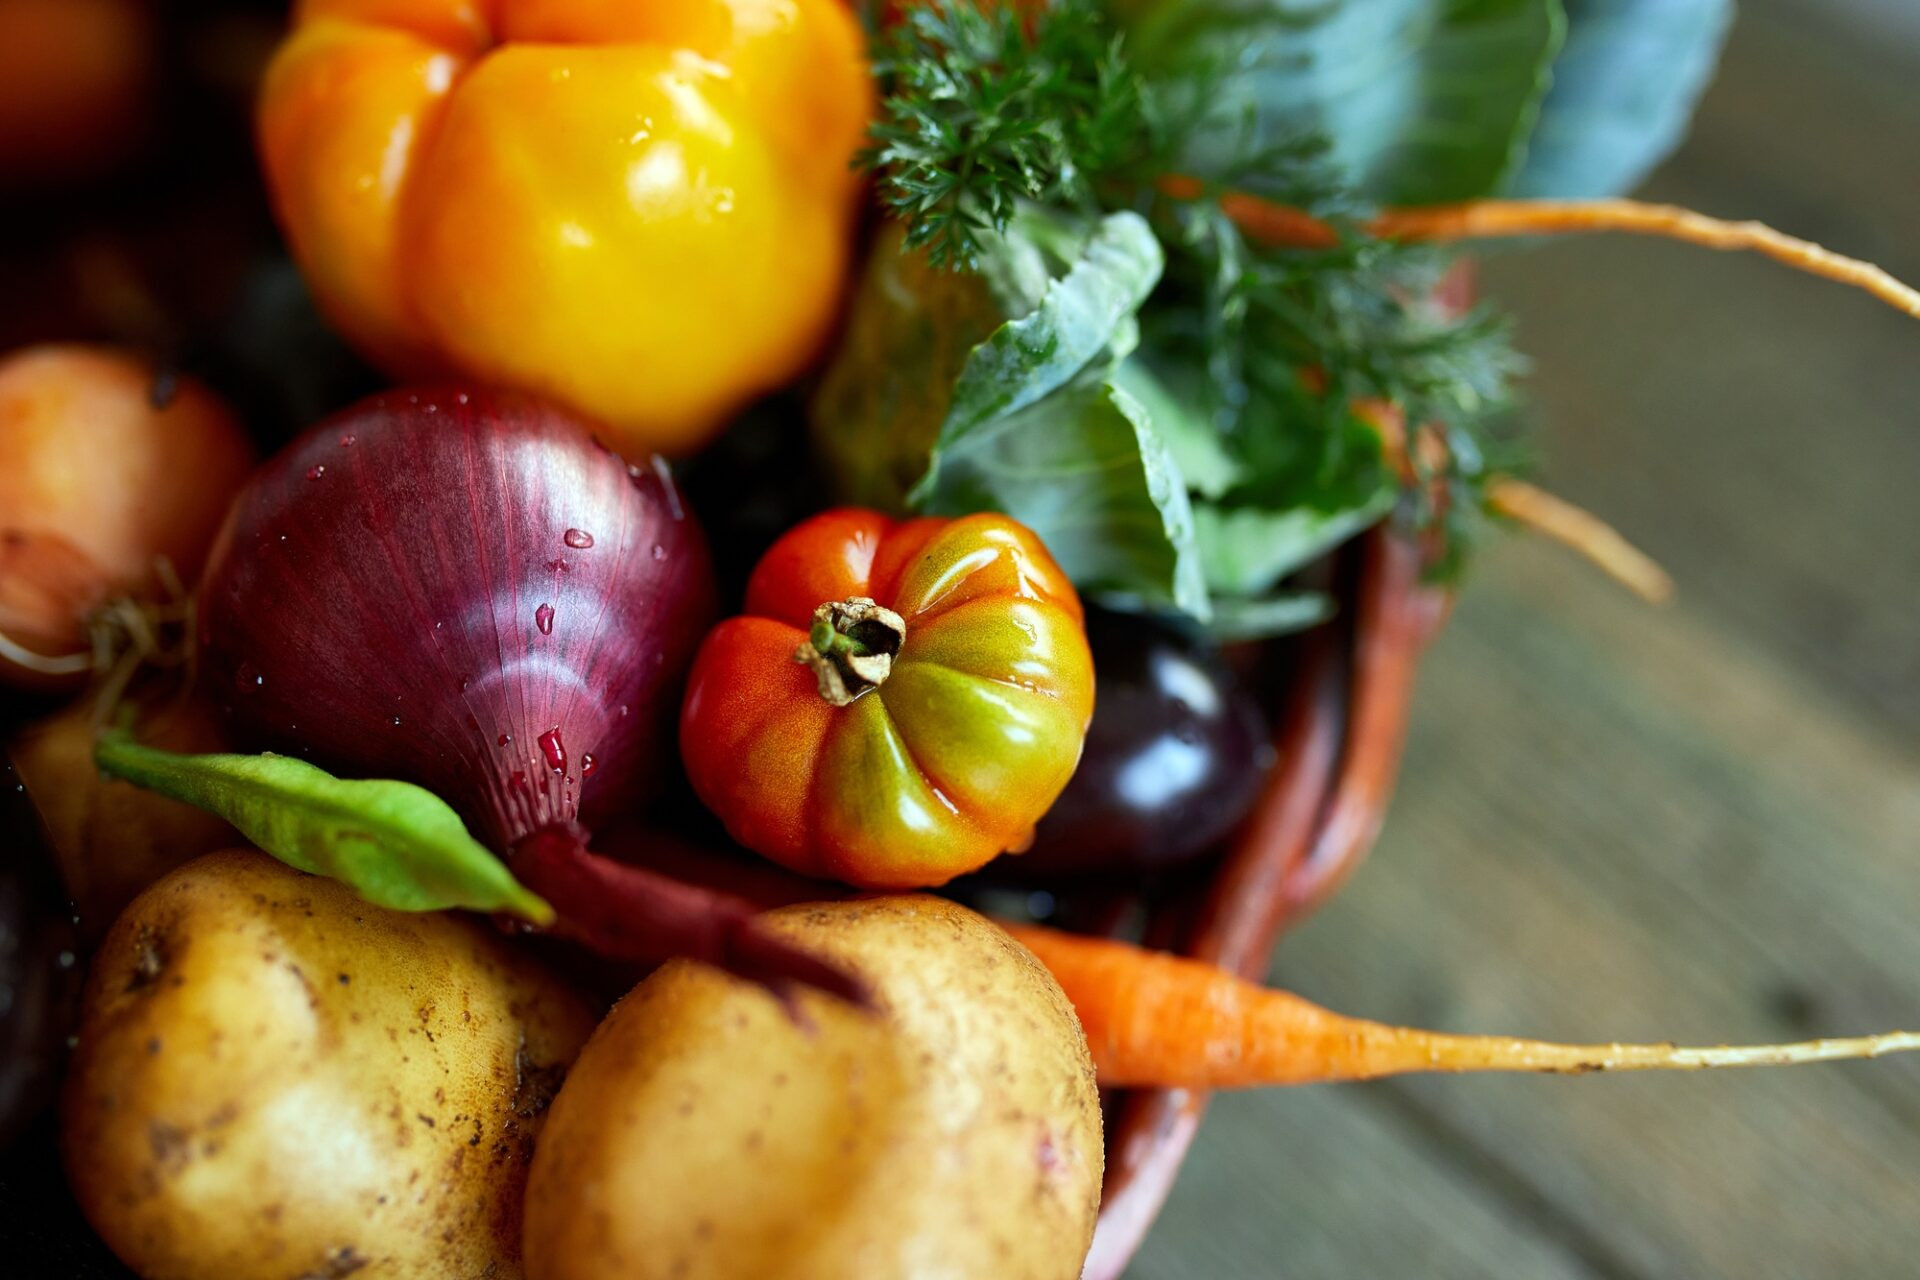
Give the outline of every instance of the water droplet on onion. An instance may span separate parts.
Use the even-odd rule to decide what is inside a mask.
[[[564,773],[567,762],[567,755],[562,741],[560,728],[555,726],[539,736],[538,744],[550,768],[556,773]]]
[[[568,547],[578,550],[593,548],[595,541],[593,535],[583,530],[571,528],[565,532],[563,540]]]
[[[554,623],[554,610],[551,604],[543,603],[536,608],[535,619],[538,630],[544,635],[552,635]]]
[[[307,469],[306,476],[309,481],[317,481],[323,478],[326,473],[326,468],[324,464],[317,464]],[[284,540],[284,534],[281,539]]]

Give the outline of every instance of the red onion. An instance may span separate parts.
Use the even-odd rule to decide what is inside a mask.
[[[543,826],[604,817],[658,775],[678,680],[715,608],[706,547],[661,464],[630,467],[565,414],[538,401],[495,393],[393,392],[363,402],[308,432],[260,470],[235,502],[201,587],[201,628],[210,686],[246,737],[330,768],[417,782],[466,813],[482,839],[505,849]]]
[[[716,604],[706,545],[659,459],[629,466],[563,411],[531,398],[488,391],[424,390],[375,396],[312,429],[257,473],[231,511],[200,589],[201,638],[208,682],[243,738],[352,776],[396,778],[428,787],[461,812],[481,839],[502,851],[527,851],[510,865],[561,913],[560,928],[611,954],[648,959],[688,952],[769,981],[814,981],[819,965],[783,964],[751,929],[748,903],[586,854],[584,828],[636,803],[665,770],[680,679]]]

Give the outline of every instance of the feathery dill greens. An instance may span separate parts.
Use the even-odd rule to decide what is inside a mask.
[[[1163,279],[1141,311],[1138,359],[1206,401],[1204,420],[1239,466],[1239,482],[1216,497],[1226,508],[1334,510],[1398,482],[1383,465],[1377,434],[1354,430],[1353,400],[1373,397],[1399,406],[1410,422],[1435,424],[1447,449],[1407,451],[1415,472],[1400,502],[1423,526],[1439,525],[1446,544],[1443,567],[1456,566],[1479,514],[1484,481],[1514,460],[1497,436],[1520,365],[1504,317],[1483,306],[1458,315],[1432,304],[1431,294],[1453,259],[1442,250],[1374,239],[1362,230],[1366,209],[1330,164],[1328,139],[1308,133],[1268,139],[1216,89],[1229,69],[1195,60],[1141,70],[1129,60],[1125,35],[1103,0],[1057,0],[1037,7],[994,0],[921,0],[875,35],[876,68],[885,86],[881,113],[861,162],[876,173],[883,200],[935,265],[976,270],[1023,206],[1090,217],[1126,209],[1146,215],[1167,256]],[[1256,244],[1221,210],[1216,194],[1241,191],[1300,208],[1337,232],[1331,248]],[[1175,174],[1200,184],[1198,198],[1174,198],[1160,180]]]
[[[1075,2],[1046,10],[1029,28],[1017,5],[934,0],[914,7],[876,43],[874,70],[888,88],[861,164],[884,174],[883,200],[906,225],[908,248],[925,247],[935,265],[969,268],[977,265],[985,233],[1003,232],[1021,201],[1086,210],[1097,206],[1094,185],[1132,160],[1145,119],[1139,81],[1120,56],[1119,40],[1097,5]]]

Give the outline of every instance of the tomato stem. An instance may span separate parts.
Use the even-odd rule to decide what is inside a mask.
[[[852,597],[846,600],[821,604],[815,609],[808,641],[795,650],[794,661],[810,666],[815,673],[820,696],[835,707],[843,707],[885,681],[907,633],[904,620],[898,614],[867,597]]]

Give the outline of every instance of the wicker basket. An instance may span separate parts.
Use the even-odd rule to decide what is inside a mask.
[[[1310,634],[1277,722],[1277,765],[1226,857],[1208,882],[1188,897],[1116,904],[1146,912],[1145,941],[1262,979],[1277,936],[1324,898],[1365,855],[1377,835],[1393,785],[1407,722],[1417,659],[1445,616],[1449,596],[1423,581],[1424,554],[1419,544],[1383,528],[1361,538],[1351,553],[1357,561],[1341,623]],[[1165,1201],[1209,1101],[1202,1091],[1156,1089],[1113,1092],[1107,1099],[1106,1179],[1099,1221],[1082,1280],[1118,1280]]]

